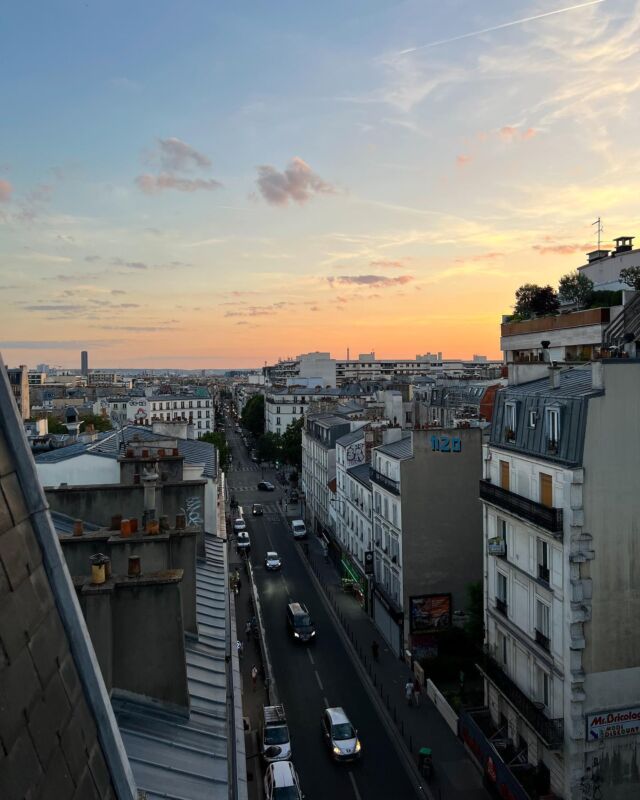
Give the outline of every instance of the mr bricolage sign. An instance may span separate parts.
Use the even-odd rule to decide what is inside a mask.
[[[595,713],[587,716],[587,739],[592,741],[604,738],[610,738],[640,734],[640,707]]]

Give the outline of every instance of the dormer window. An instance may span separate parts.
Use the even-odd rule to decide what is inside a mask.
[[[505,439],[512,442],[515,441],[516,423],[517,425],[516,402],[505,402],[505,412],[504,416],[505,424]]]
[[[536,426],[538,418],[538,412],[534,410],[530,411],[529,412],[529,428],[534,429]]]
[[[557,453],[558,446],[560,435],[560,409],[556,407],[546,408],[546,432],[548,440],[548,448],[549,452]]]

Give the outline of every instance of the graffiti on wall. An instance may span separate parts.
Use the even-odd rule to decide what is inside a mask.
[[[181,513],[185,516],[187,526],[195,526],[197,527],[203,525],[204,520],[201,514],[201,507],[202,505],[200,497],[188,497],[184,507],[180,509]]]

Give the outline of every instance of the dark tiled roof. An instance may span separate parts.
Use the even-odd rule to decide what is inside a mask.
[[[412,440],[411,432],[403,432],[402,438],[397,441],[382,445],[376,448],[378,452],[400,459],[404,459],[412,457],[413,453]]]
[[[90,448],[105,439],[114,435],[113,430],[99,435],[97,439],[91,442],[80,442],[52,449],[52,450],[40,453],[35,457],[36,463],[56,463],[83,454]]]
[[[364,433],[363,428],[359,428],[352,431],[337,439],[336,443],[345,446],[357,442],[364,438]]]
[[[546,396],[550,398],[558,398],[585,397],[601,394],[601,390],[594,390],[592,386],[592,372],[591,365],[577,367],[560,370],[560,386],[556,389],[552,388],[548,377],[525,383],[507,387],[500,392],[504,397],[530,395]]]
[[[369,462],[364,464],[358,465],[347,470],[347,473],[366,487],[371,489],[370,468]]]

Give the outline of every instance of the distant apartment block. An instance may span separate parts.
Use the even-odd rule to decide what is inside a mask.
[[[15,368],[7,368],[7,373],[9,380],[10,386],[21,416],[23,420],[29,419],[30,415],[29,371],[25,364]]]

